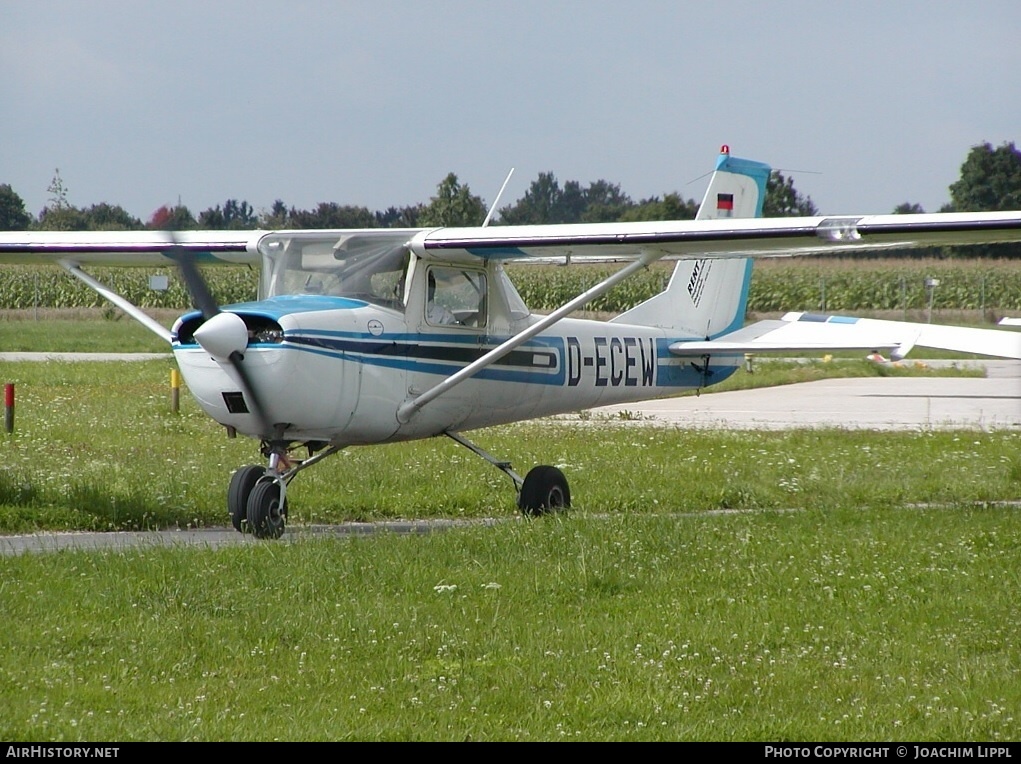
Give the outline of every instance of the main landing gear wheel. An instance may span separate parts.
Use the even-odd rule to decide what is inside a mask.
[[[567,481],[563,474],[558,468],[546,465],[533,467],[526,476],[521,487],[518,503],[519,508],[525,515],[536,516],[560,509],[570,508],[570,493]]]
[[[265,473],[265,467],[257,465],[250,465],[238,469],[233,475],[230,482],[227,495],[227,505],[233,527],[239,532],[244,533],[248,532],[247,519],[247,509],[249,497],[258,481]]]
[[[250,531],[257,539],[278,539],[284,532],[287,509],[283,486],[276,480],[264,479],[256,483],[249,496],[247,504],[247,520]]]

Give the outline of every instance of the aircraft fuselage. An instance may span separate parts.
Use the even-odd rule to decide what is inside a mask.
[[[401,312],[369,304],[290,313],[275,316],[282,330],[282,342],[250,343],[242,361],[272,424],[281,424],[285,440],[324,440],[336,445],[378,443],[471,429],[661,396],[718,382],[734,371],[737,361],[714,363],[708,374],[699,364],[671,355],[666,347],[676,338],[657,328],[574,319],[561,320],[554,331],[541,333],[458,386],[445,393],[402,423],[396,414],[400,404],[424,392],[506,340],[508,336],[458,327],[410,327]],[[241,391],[231,366],[216,360],[198,345],[176,342],[175,355],[188,386],[204,410],[219,423],[252,435],[252,416],[238,400]],[[240,312],[261,310],[258,303],[232,308]]]

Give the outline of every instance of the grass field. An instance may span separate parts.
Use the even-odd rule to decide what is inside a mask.
[[[561,465],[571,480],[576,506],[570,513],[528,521],[516,515],[510,480],[448,439],[349,450],[302,475],[292,486],[292,523],[409,517],[503,518],[431,534],[255,543],[217,550],[143,548],[121,552],[66,552],[0,557],[0,739],[15,741],[249,740],[513,740],[1010,741],[1021,735],[1021,650],[1017,624],[1021,584],[1021,432],[689,431],[594,419],[584,429],[551,420],[477,432],[479,444],[523,468],[541,462]],[[252,441],[230,439],[185,396],[180,414],[169,412],[169,360],[139,363],[0,363],[0,376],[17,384],[16,433],[0,438],[0,530],[109,529],[226,525],[225,486],[234,468],[259,459]],[[773,384],[799,374],[851,373],[832,364],[811,363],[761,372]],[[875,367],[848,360],[855,373],[882,373]]]
[[[430,534],[251,544],[217,551],[150,549],[111,553],[63,553],[0,558],[0,708],[0,737],[8,741],[250,740],[472,740],[1013,741],[1021,729],[1021,652],[1017,623],[1021,562],[1021,515],[1012,508],[847,508],[722,514],[575,514]]]
[[[494,428],[477,433],[474,439],[489,452],[509,458],[521,471],[541,462],[560,465],[570,477],[576,505],[587,510],[656,511],[661,500],[680,510],[793,506],[809,496],[814,506],[836,506],[849,497],[857,503],[892,506],[912,495],[915,500],[982,501],[1016,497],[1017,433],[895,433],[794,431],[785,433],[692,432],[671,428],[616,430],[611,422],[590,421],[598,433],[556,420]],[[170,411],[169,379],[171,359],[130,363],[0,363],[2,381],[16,384],[15,434],[0,439],[0,532],[20,532],[36,529],[110,530],[225,525],[225,492],[231,473],[244,463],[261,462],[256,443],[246,438],[231,439],[185,394],[178,415]],[[515,503],[511,483],[503,474],[446,438],[350,449],[299,476],[290,490],[292,521],[314,522],[401,517],[476,517],[509,512]],[[891,373],[860,360],[846,363],[789,364],[789,371],[761,369],[751,376],[757,382],[845,373]],[[917,462],[921,468],[906,476],[901,469],[876,469],[883,462]],[[728,385],[742,386],[742,372]]]
[[[171,352],[168,344],[132,319],[114,309],[56,309],[0,311],[0,352]],[[177,315],[178,311],[151,311],[164,326],[171,327]]]

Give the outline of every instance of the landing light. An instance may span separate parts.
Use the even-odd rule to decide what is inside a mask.
[[[824,219],[816,228],[816,235],[820,238],[833,242],[850,243],[860,241],[862,237],[857,228],[860,218],[855,217],[835,218]]]

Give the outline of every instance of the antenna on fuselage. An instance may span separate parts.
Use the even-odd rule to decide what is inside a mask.
[[[514,168],[511,168],[487,214],[483,223],[482,222],[482,227],[487,227],[490,222],[493,215],[497,208],[497,204],[514,172]]]

